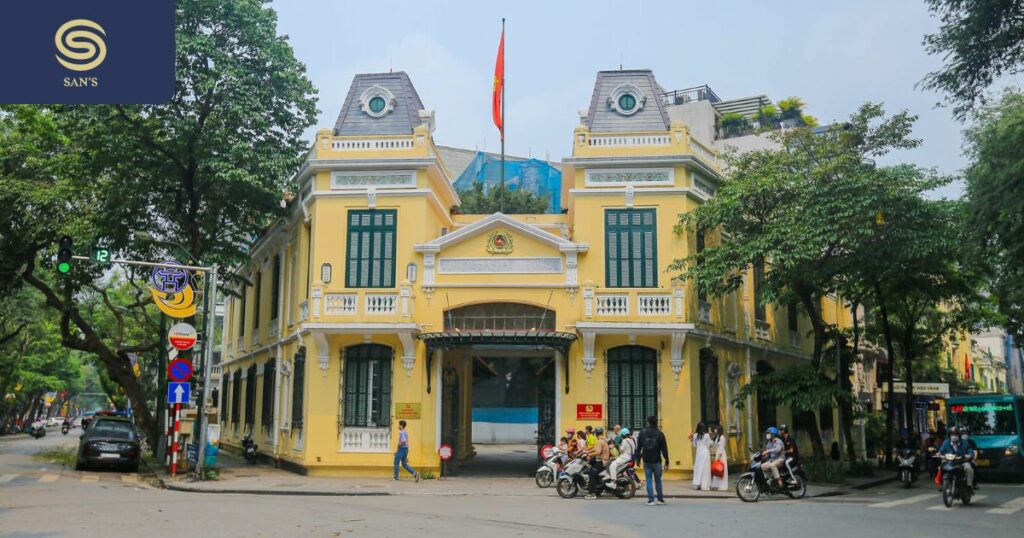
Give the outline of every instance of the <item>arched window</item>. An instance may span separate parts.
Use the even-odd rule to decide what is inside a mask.
[[[364,344],[345,348],[344,355],[344,427],[389,427],[391,422],[392,364],[393,352],[392,348],[378,344]]]
[[[631,428],[641,428],[645,426],[646,417],[657,415],[658,400],[657,381],[657,352],[653,349],[640,346],[620,346],[607,351],[608,380],[607,385],[608,425],[619,425]]]
[[[700,369],[701,421],[708,425],[720,424],[718,360],[710,348],[702,348],[700,352]]]
[[[555,330],[555,313],[544,308],[526,304],[503,302],[471,305],[452,309],[445,313],[444,318],[445,330],[480,330],[505,331]]]
[[[768,427],[777,425],[776,407],[774,403],[767,400],[758,392],[757,401],[757,413],[759,430],[763,433]],[[771,373],[775,370],[771,365],[764,361],[757,361],[756,368],[757,375],[763,375]]]

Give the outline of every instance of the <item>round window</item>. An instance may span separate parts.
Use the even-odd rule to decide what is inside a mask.
[[[631,111],[636,107],[637,103],[636,98],[634,95],[628,93],[620,96],[618,100],[618,105],[621,110],[625,112]]]
[[[369,110],[375,114],[379,114],[384,110],[386,106],[386,102],[384,98],[380,96],[375,96],[369,100]]]

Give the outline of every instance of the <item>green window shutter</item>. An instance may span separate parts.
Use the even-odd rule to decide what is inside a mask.
[[[391,418],[390,413],[391,407],[393,351],[390,347],[378,344],[364,344],[350,347],[345,350],[344,421],[346,427],[385,427],[390,425]]]
[[[272,428],[273,422],[273,396],[275,391],[276,377],[276,359],[272,358],[265,362],[263,379],[261,405],[261,426],[264,431],[268,431]]]
[[[608,350],[607,356],[608,364],[608,392],[607,396],[609,425],[620,425],[631,428],[643,428],[647,416],[657,415],[657,353],[652,349],[640,346],[622,346]]]
[[[657,287],[657,242],[656,215],[654,209],[608,209],[605,216],[606,280],[606,287]]]
[[[244,323],[246,312],[247,295],[248,291],[246,286],[243,285],[241,289],[240,299],[239,318],[239,337],[244,336],[245,332],[245,323]]]
[[[254,289],[253,288],[254,300],[254,307],[253,328],[258,330],[260,321],[261,290],[262,286],[262,270],[256,273]]]
[[[275,254],[274,259],[272,273],[271,317],[272,321],[278,319],[279,311],[280,280],[281,272],[281,257]]]
[[[292,428],[303,428],[303,406],[305,378],[305,370],[306,350],[302,346],[294,357],[293,369],[292,406]]]
[[[350,210],[348,216],[348,241],[346,255],[346,288],[393,288],[395,284],[395,259],[397,214],[396,210]]]
[[[764,275],[765,263],[763,258],[758,258],[754,263],[754,273],[753,277],[754,283],[754,316],[756,321],[767,322],[766,310],[766,306],[763,301]]]

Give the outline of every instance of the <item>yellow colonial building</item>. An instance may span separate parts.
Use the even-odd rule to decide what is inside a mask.
[[[221,399],[222,443],[233,448],[251,431],[263,456],[286,468],[317,475],[390,475],[399,419],[409,422],[412,466],[437,471],[441,443],[454,447],[454,465],[472,458],[481,437],[502,441],[515,421],[478,415],[473,399],[486,397],[473,384],[497,377],[496,387],[521,384],[528,429],[536,431],[538,445],[551,443],[568,427],[620,424],[639,428],[648,414],[657,416],[669,440],[676,478],[692,469],[692,452],[685,438],[700,420],[722,424],[730,439],[733,459],[744,459],[743,447],[758,444],[762,427],[791,419],[789,411],[750,403],[741,411],[730,402],[752,375],[808,359],[810,322],[787,308],[756,306],[758,272],[748,274],[739,293],[711,301],[665,271],[670,262],[703,247],[705,238],[673,232],[679,216],[714,196],[723,171],[714,135],[699,134],[680,118],[697,115],[696,106],[671,113],[679,96],[668,97],[649,70],[598,72],[590,102],[572,136],[572,154],[562,161],[561,215],[462,215],[451,174],[434,139],[434,112],[425,107],[405,72],[356,75],[334,128],[320,130],[296,179],[299,189],[288,205],[288,216],[274,223],[251,249],[251,262],[235,272],[250,284],[226,304]],[[829,305],[826,316],[846,315]],[[496,370],[512,364],[506,375]]]

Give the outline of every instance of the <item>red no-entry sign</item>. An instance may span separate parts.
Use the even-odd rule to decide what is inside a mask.
[[[442,444],[439,448],[438,453],[442,460],[447,461],[452,457],[452,447],[447,444]]]

